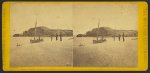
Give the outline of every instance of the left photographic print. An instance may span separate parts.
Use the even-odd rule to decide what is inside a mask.
[[[72,5],[70,4],[61,4],[57,3],[51,4],[40,4],[20,3],[11,3],[10,6],[10,67],[47,67],[45,66],[52,67],[72,67],[73,65],[73,39],[72,20]]]

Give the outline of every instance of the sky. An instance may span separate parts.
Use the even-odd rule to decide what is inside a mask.
[[[10,11],[11,31],[12,34],[18,33],[22,33],[24,31],[29,29],[30,28],[35,26],[35,22],[37,17],[37,26],[45,26],[52,29],[69,29],[73,30],[74,35],[81,34],[83,34],[90,30],[94,29],[92,28],[97,28],[98,25],[98,21],[100,21],[100,27],[104,27],[102,26],[113,28],[111,29],[128,30],[137,30],[138,28],[138,6],[135,4],[58,4],[36,4],[18,3],[12,3],[10,9],[11,7]]]
[[[70,4],[66,5],[62,4],[34,4],[18,3],[12,3],[11,6],[10,13],[11,28],[12,34],[17,33],[21,33],[26,30],[35,26],[36,18],[37,20],[37,27],[40,26],[45,26],[52,29],[71,29],[72,31],[72,5]]]

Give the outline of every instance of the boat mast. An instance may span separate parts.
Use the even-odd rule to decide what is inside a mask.
[[[37,17],[36,19],[34,31],[34,41],[35,39],[36,33],[36,29],[37,21]]]
[[[99,25],[100,21],[98,21],[98,28],[97,35],[97,39],[98,41],[99,33]]]

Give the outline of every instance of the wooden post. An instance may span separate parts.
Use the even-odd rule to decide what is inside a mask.
[[[124,31],[123,34],[123,43],[125,40],[124,35]]]
[[[120,41],[121,35],[119,33],[118,39],[119,37],[119,41]]]
[[[40,34],[39,36],[39,41],[40,39]]]
[[[56,32],[56,42],[58,39],[58,34]]]
[[[62,41],[62,34],[60,32],[60,41]]]

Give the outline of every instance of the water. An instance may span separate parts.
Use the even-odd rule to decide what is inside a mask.
[[[138,40],[131,40],[135,38],[136,37],[126,37],[124,43],[123,40],[119,41],[116,37],[115,42],[114,39],[109,37],[105,39],[108,41],[101,43],[93,44],[93,40],[95,40],[97,39],[92,37],[86,38],[82,37],[80,38],[76,38],[74,41],[73,58],[73,65],[77,67],[136,67],[137,65],[137,55],[138,51],[137,53],[138,47]],[[79,45],[83,44],[82,45],[82,46]]]
[[[43,40],[45,41],[38,43],[30,43],[30,39],[34,39],[31,37],[15,37],[11,38],[11,43],[10,60],[10,66],[15,67],[24,67],[37,66],[35,67],[40,66],[72,66],[73,64],[73,50],[72,46],[73,44],[73,40],[69,38],[72,38],[70,37],[65,37],[64,36],[63,41],[56,41],[55,38],[53,38],[52,42],[50,37],[43,37]],[[22,46],[17,46],[17,44],[18,43]]]
[[[11,40],[10,62],[10,66],[16,67],[21,66],[21,67],[36,66],[67,66],[71,67],[74,66],[81,67],[85,66],[86,67],[90,66],[97,67],[136,67],[137,65],[137,46],[138,40],[131,40],[136,37],[126,37],[124,43],[121,38],[121,42],[120,40],[119,42],[117,37],[114,42],[114,39],[110,37],[106,37],[107,41],[102,43],[93,44],[93,40],[97,39],[94,37],[77,37],[73,39],[71,38],[73,37],[62,37],[63,41],[56,41],[55,37],[51,42],[51,38],[49,37],[43,37],[43,40],[45,41],[38,43],[30,43],[30,39],[33,39],[33,37],[12,37]],[[17,43],[21,45],[17,47]]]

